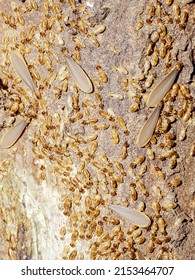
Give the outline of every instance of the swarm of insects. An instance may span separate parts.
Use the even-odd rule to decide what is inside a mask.
[[[181,239],[176,235],[181,231],[182,223],[192,212],[181,203],[180,192],[188,186],[181,175],[184,170],[181,163],[185,154],[187,166],[192,167],[195,151],[191,136],[194,125],[194,107],[189,80],[191,76],[188,63],[189,55],[183,51],[189,42],[184,42],[180,49],[180,42],[189,36],[188,27],[191,23],[190,4],[185,1],[150,1],[141,12],[134,1],[137,11],[133,16],[130,6],[124,14],[125,0],[119,5],[109,0],[115,8],[111,9],[106,6],[100,7],[96,1],[57,0],[25,1],[7,1],[2,6],[0,22],[2,29],[0,56],[0,88],[1,92],[0,115],[0,159],[0,200],[2,207],[0,214],[0,222],[4,247],[0,251],[1,258],[18,259],[89,259],[93,260],[106,259],[139,259],[142,251],[142,259],[175,259],[179,258],[174,247],[175,242]],[[117,11],[120,16],[122,31],[119,24],[115,25],[112,19]]]

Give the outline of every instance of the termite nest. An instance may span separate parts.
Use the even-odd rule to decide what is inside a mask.
[[[176,148],[188,138],[187,129],[193,123],[193,99],[187,83],[180,82],[179,76],[184,66],[173,49],[177,40],[172,25],[179,34],[188,26],[188,5],[180,5],[175,1],[154,1],[148,5],[133,27],[134,37],[139,36],[140,32],[145,32],[146,41],[141,55],[140,72],[133,76],[121,57],[121,50],[111,43],[106,45],[106,49],[114,56],[115,65],[110,69],[99,60],[96,65],[86,54],[89,49],[100,49],[109,28],[104,19],[96,24],[93,18],[91,8],[87,1],[68,0],[64,1],[45,0],[41,1],[31,0],[27,2],[16,1],[3,7],[1,14],[4,32],[2,37],[1,56],[0,89],[2,94],[1,121],[1,150],[7,159],[1,162],[0,169],[4,178],[15,167],[14,156],[27,146],[24,157],[32,157],[34,171],[33,175],[40,189],[46,184],[59,195],[58,208],[63,217],[57,227],[58,236],[63,248],[57,258],[69,260],[80,259],[98,260],[103,259],[175,259],[169,215],[174,216],[177,223],[177,216],[174,211],[180,208],[175,189],[182,187],[183,181],[179,172],[180,156]],[[7,255],[11,259],[17,259],[17,243],[19,237],[17,231],[9,234],[10,218],[4,206],[1,215],[5,222],[3,235],[9,244]],[[119,92],[112,88],[111,71],[118,75]],[[131,126],[129,120],[141,115],[140,121]],[[189,157],[195,157],[194,143],[189,152]],[[123,113],[120,109],[124,101],[129,108]],[[176,125],[183,127],[178,134]],[[88,65],[94,65],[91,70]]]

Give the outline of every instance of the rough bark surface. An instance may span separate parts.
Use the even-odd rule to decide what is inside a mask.
[[[195,194],[194,161],[195,152],[194,133],[194,82],[193,78],[194,64],[194,37],[193,14],[194,4],[190,1],[174,1],[170,7],[163,1],[136,1],[132,0],[84,1],[13,1],[0,1],[2,35],[0,39],[0,85],[1,89],[0,106],[0,132],[1,136],[16,122],[25,118],[29,123],[22,136],[12,148],[0,149],[0,259],[194,259],[195,255],[194,199]],[[176,82],[179,86],[179,90],[174,97],[173,91],[164,99],[162,112],[154,135],[150,143],[144,148],[138,148],[135,143],[138,133],[151,111],[145,104],[144,98],[151,90],[174,66],[176,61],[181,62],[183,66]],[[66,78],[62,81],[58,78],[60,67],[66,66],[64,56],[67,50],[76,60],[79,51],[81,57],[80,64],[94,83],[94,92],[88,95],[74,87],[74,81],[65,67]],[[151,226],[146,229],[140,229],[115,214],[108,208],[108,204],[118,204],[144,211],[151,218]],[[10,62],[9,53],[17,48],[25,58],[37,89],[33,94],[16,73]],[[152,46],[152,53],[147,53],[153,31],[158,31],[159,39]],[[155,52],[159,60],[157,64],[146,70],[146,61],[153,61]],[[106,83],[102,81],[97,68],[99,64],[109,79]],[[106,26],[105,32],[96,35],[92,34],[101,24]],[[36,26],[35,36],[28,41],[29,30],[32,25]],[[127,157],[122,157],[125,142],[128,142]],[[74,42],[75,37],[85,44],[84,49]],[[84,19],[85,32],[78,21],[80,17]],[[93,127],[108,123],[107,129]],[[136,163],[140,156],[144,156],[144,163]],[[41,24],[44,18],[47,22],[46,31]],[[41,54],[50,60],[41,63]],[[92,120],[88,125],[83,122],[97,117],[97,122]],[[172,156],[166,158],[163,154],[174,151]],[[161,57],[163,43],[167,54]],[[117,161],[123,165],[124,171],[117,167]],[[187,11],[187,19],[183,23],[184,11]],[[133,199],[133,187],[137,193],[137,198]],[[119,144],[114,136],[115,130],[119,138]],[[19,13],[24,20],[24,25],[18,17]],[[92,42],[87,38],[89,33],[93,37]],[[155,208],[154,201],[158,202],[159,210]],[[44,7],[44,2],[48,4],[48,13]],[[33,68],[40,77],[33,76]],[[133,112],[132,106],[137,104],[137,109]],[[59,14],[55,4],[62,9]],[[68,89],[62,84],[68,81]],[[101,96],[102,101],[97,99],[97,93]],[[82,112],[81,119],[75,115]],[[14,111],[14,104],[18,104],[18,108]],[[124,68],[117,71],[115,66]],[[44,101],[46,110],[42,107]],[[151,78],[151,85],[147,87]],[[79,50],[75,50],[76,44]],[[118,224],[120,229],[116,230]]]

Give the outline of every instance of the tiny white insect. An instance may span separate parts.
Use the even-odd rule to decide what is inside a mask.
[[[85,72],[81,67],[72,57],[68,56],[65,57],[65,58],[70,71],[76,83],[81,90],[86,93],[91,93],[93,90],[93,86],[91,81]]]
[[[10,54],[12,64],[18,74],[26,84],[31,90],[33,93],[35,90],[35,89],[33,81],[27,66],[25,61],[21,54],[17,51],[12,51]]]
[[[130,209],[130,208],[118,205],[108,205],[108,207],[120,216],[128,220],[135,225],[139,226],[140,227],[148,227],[151,223],[151,221],[149,217],[143,213],[139,211],[134,209]]]
[[[168,91],[169,91],[173,84],[179,72],[180,71],[176,68],[173,69],[173,70],[164,77],[150,93],[147,98],[146,101],[147,106],[149,107],[153,107],[157,105],[165,96]]]
[[[8,130],[2,137],[0,141],[0,147],[5,149],[9,148],[15,144],[22,134],[25,128],[26,128],[27,122],[24,120],[23,120],[16,125]]]
[[[157,124],[161,109],[162,106],[161,105],[157,105],[151,114],[148,119],[143,126],[140,131],[137,138],[136,143],[139,147],[143,147],[144,146],[148,143],[152,136],[154,132],[156,125]]]

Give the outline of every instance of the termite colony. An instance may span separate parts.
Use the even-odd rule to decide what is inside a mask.
[[[145,18],[139,19],[134,34],[139,34],[140,30],[146,26],[155,26],[146,43],[145,56],[141,75],[133,78],[128,76],[128,69],[117,65],[113,68],[121,75],[121,93],[109,93],[110,98],[116,99],[119,103],[126,97],[131,103],[129,115],[124,117],[115,113],[114,108],[106,108],[102,91],[110,80],[102,65],[93,65],[93,71],[89,71],[82,58],[82,53],[89,47],[98,48],[107,27],[103,24],[95,24],[90,18],[90,8],[76,0],[53,0],[37,1],[31,0],[27,2],[14,1],[10,9],[1,12],[5,26],[12,31],[12,36],[4,36],[2,48],[1,75],[1,88],[6,114],[2,128],[14,127],[1,138],[1,145],[8,149],[17,141],[24,129],[33,131],[33,135],[29,133],[31,141],[35,176],[40,185],[45,181],[62,194],[59,206],[65,217],[65,222],[59,230],[59,237],[65,245],[60,257],[64,259],[138,259],[143,257],[162,259],[173,259],[172,249],[165,219],[166,213],[178,206],[173,190],[182,184],[182,180],[177,176],[166,179],[176,167],[179,156],[175,147],[176,140],[184,141],[188,124],[191,120],[192,106],[192,97],[186,84],[175,83],[157,106],[151,118],[155,115],[156,120],[152,135],[137,146],[146,146],[146,149],[139,149],[139,154],[136,158],[130,148],[130,129],[127,119],[141,110],[145,104],[145,97],[157,79],[161,79],[162,73],[156,72],[155,67],[161,62],[164,73],[169,73],[175,65],[171,50],[174,44],[174,34],[169,34],[169,27],[172,23],[182,32],[188,21],[187,8],[180,8],[176,1],[167,1],[163,4],[157,0],[147,8]],[[137,214],[138,222],[130,223],[122,218],[131,213],[126,211],[127,208],[137,209],[133,212],[132,221]],[[23,63],[23,73],[27,64],[30,77],[15,75],[15,71],[19,74],[18,64]],[[171,124],[181,120],[183,128],[177,136]],[[108,49],[116,56],[120,56],[120,52],[115,46],[107,45]],[[149,184],[147,178],[153,178],[154,184]],[[110,145],[105,146],[105,138]],[[17,119],[17,124],[12,126]],[[117,216],[117,211],[122,214]],[[32,21],[36,18],[37,22]],[[86,72],[79,65],[84,68]]]
[[[152,177],[155,183],[152,187],[152,198],[153,196],[152,208],[156,216],[153,220],[152,227],[158,225],[165,234],[166,231],[166,224],[163,218],[168,216],[166,211],[173,209],[179,208],[177,197],[173,190],[183,184],[182,179],[179,175],[180,168],[177,163],[181,161],[180,156],[177,150],[177,144],[186,139],[187,135],[186,131],[189,126],[194,124],[192,116],[194,110],[193,99],[189,89],[188,84],[176,82],[180,72],[187,65],[182,65],[182,61],[178,61],[178,56],[174,52],[174,42],[178,39],[174,36],[175,30],[184,34],[188,19],[188,12],[186,6],[180,7],[177,1],[167,1],[152,1],[151,5],[147,7],[147,11],[144,18],[138,20],[135,30],[137,33],[149,31],[148,38],[144,51],[142,63],[143,67],[141,75],[134,77],[131,81],[131,87],[133,103],[130,109],[132,113],[142,110],[147,105],[149,111],[149,107],[155,107],[145,123],[142,127],[137,137],[137,145],[141,147],[146,147],[146,153],[149,165],[150,173],[146,175]],[[175,123],[181,127],[178,133]],[[159,68],[155,68],[160,64],[161,68],[159,78]],[[162,71],[168,75],[162,77]],[[156,82],[157,78],[160,83]],[[177,172],[177,176],[173,175]],[[171,240],[169,236],[167,240]],[[156,218],[159,222],[155,221]]]

